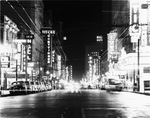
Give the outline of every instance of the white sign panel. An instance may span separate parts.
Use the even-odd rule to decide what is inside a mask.
[[[115,32],[107,34],[108,38],[108,61],[110,59],[110,55],[114,53],[115,52],[115,48],[117,44],[116,40],[117,34],[118,33]],[[116,42],[116,43],[115,44],[115,42]]]

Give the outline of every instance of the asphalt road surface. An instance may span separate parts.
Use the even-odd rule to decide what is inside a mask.
[[[0,118],[150,118],[150,96],[144,95],[128,92],[107,92],[104,90],[83,90],[77,93],[71,93],[70,91],[64,90],[51,90],[53,91],[49,91],[40,93],[25,95],[9,96],[0,98]]]

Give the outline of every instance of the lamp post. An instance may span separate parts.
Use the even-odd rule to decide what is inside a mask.
[[[27,40],[26,38],[25,51],[25,78],[26,82],[28,78],[28,74],[27,70],[28,66],[27,53],[27,48],[28,50],[27,44]]]

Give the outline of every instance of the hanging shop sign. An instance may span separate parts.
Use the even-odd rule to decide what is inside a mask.
[[[41,29],[41,33],[44,35],[51,34],[55,34],[55,30],[54,30],[50,27],[44,27],[42,28]]]
[[[1,57],[1,67],[4,68],[9,68],[10,66],[10,57],[8,56],[3,56],[5,57]]]
[[[139,39],[135,37],[138,37],[139,33],[139,5],[138,1],[131,1],[130,5],[131,3],[130,8],[130,25],[131,25],[129,29],[131,37],[131,41],[133,42],[137,42],[137,39]]]
[[[111,56],[115,51],[116,43],[115,44],[116,40],[117,34],[116,32],[111,32],[107,34],[108,40],[108,60],[110,60]]]
[[[50,65],[51,63],[51,40],[50,35],[47,35],[47,64]]]
[[[44,27],[42,28],[41,29],[41,34],[46,35],[47,35],[47,62],[48,66],[51,66],[52,68],[52,62],[54,61],[52,53],[52,37],[55,33],[55,29],[54,31],[51,27]]]
[[[25,34],[25,39],[34,39],[34,35],[32,34],[27,34],[26,36]]]
[[[58,74],[60,77],[61,73],[61,55],[57,55],[57,64]]]
[[[25,34],[26,43],[24,44],[28,47],[26,47],[27,49],[27,58],[28,62],[31,62],[32,60],[32,42],[34,38],[34,35],[32,34],[27,34],[26,36]]]

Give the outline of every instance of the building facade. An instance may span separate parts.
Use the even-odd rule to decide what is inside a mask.
[[[116,1],[116,0],[112,2],[112,11],[116,11],[112,13],[112,25],[117,27],[113,27],[111,32],[114,31],[116,32],[116,36],[112,39],[114,40],[113,45],[113,50],[108,49],[108,51],[113,53],[115,55],[112,55],[109,59],[109,69],[110,75],[116,75],[120,77],[120,79],[123,79],[125,83],[124,83],[126,88],[132,90],[136,90],[140,92],[149,92],[150,90],[150,81],[149,77],[150,73],[149,69],[150,65],[149,57],[150,59],[149,44],[149,25],[150,19],[149,15],[150,11],[150,4],[149,6],[150,1],[149,0],[137,1],[133,0],[127,1],[129,0],[123,1]],[[110,38],[108,36],[108,42]],[[112,34],[108,34],[111,35],[112,37]]]
[[[85,69],[86,73],[85,71],[86,75],[86,78],[85,76],[86,80],[85,81],[89,82],[90,85],[94,87],[95,86],[98,84],[98,80],[100,77],[101,73],[101,69],[100,60],[101,62],[100,58],[101,59],[100,57],[103,51],[103,49],[102,45],[89,45],[91,46],[86,46],[86,59],[85,63],[86,69],[85,67],[86,71]]]
[[[43,11],[43,6],[44,8],[42,1],[33,0],[31,1],[2,1],[1,4],[1,36],[0,43],[2,50],[0,55],[1,59],[1,64],[0,68],[1,72],[1,86],[6,89],[13,81],[24,80],[37,80],[40,73],[40,69],[42,72],[42,66],[40,66],[40,63],[44,63],[40,60],[44,60],[42,55],[41,57],[39,51],[42,51],[43,41],[43,40],[40,34],[40,27],[41,29],[43,23],[42,19]],[[8,50],[3,50],[4,48],[3,47],[10,49]]]

